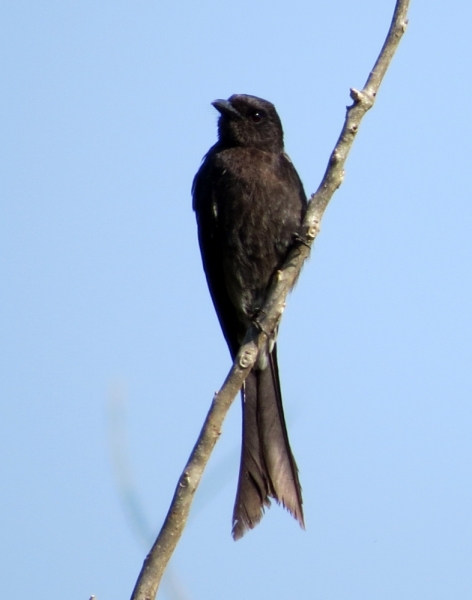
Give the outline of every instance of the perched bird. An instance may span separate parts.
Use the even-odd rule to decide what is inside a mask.
[[[247,330],[263,307],[272,278],[283,262],[304,217],[307,203],[302,183],[284,148],[282,124],[273,104],[255,96],[235,94],[227,100],[216,100],[212,104],[219,112],[217,143],[207,153],[192,183],[193,207],[196,213],[199,242],[205,274],[216,312],[232,357],[236,356]],[[239,480],[233,515],[233,538],[238,539],[259,522],[266,506],[270,506],[270,497],[283,504],[304,528],[301,490],[297,468],[290,446],[284,417],[278,369],[276,344],[272,341],[260,355],[242,390],[243,434]]]

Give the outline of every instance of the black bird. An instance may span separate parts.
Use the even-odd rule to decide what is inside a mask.
[[[272,278],[283,262],[304,217],[307,202],[302,183],[290,159],[284,152],[282,124],[273,104],[256,96],[238,95],[211,103],[219,112],[218,141],[207,153],[193,183],[193,207],[196,213],[199,242],[205,274],[217,315],[232,357],[236,356],[247,330],[263,307]],[[278,370],[276,345],[273,341],[260,355],[242,390],[243,420],[243,435],[239,481],[233,516],[233,536],[236,540],[260,521],[266,506],[270,506],[269,496],[282,503],[304,528],[301,490],[296,463],[290,448],[283,410]]]

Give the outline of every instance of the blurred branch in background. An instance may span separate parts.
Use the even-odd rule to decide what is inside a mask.
[[[107,416],[109,445],[113,472],[117,487],[118,495],[126,517],[130,524],[131,529],[139,540],[140,544],[147,548],[152,544],[155,535],[154,530],[147,516],[140,500],[131,465],[128,438],[127,408],[128,394],[127,386],[122,382],[115,382],[110,386],[107,405]],[[166,595],[170,600],[190,600],[181,579],[176,570],[170,564],[163,581],[163,588]]]
[[[139,498],[131,467],[127,431],[126,407],[128,398],[128,392],[126,386],[123,382],[115,382],[110,388],[108,395],[107,416],[111,462],[120,500],[126,516],[130,523],[132,531],[136,534],[140,541],[148,547],[153,540],[153,529],[146,516]]]

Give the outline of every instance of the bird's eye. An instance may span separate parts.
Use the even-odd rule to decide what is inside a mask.
[[[249,115],[250,119],[255,123],[257,123],[261,122],[261,121],[265,115],[264,115],[263,111],[255,109],[256,110],[251,111]]]

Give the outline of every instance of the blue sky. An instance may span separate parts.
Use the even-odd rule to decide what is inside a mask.
[[[388,30],[394,2],[229,2],[15,1],[0,7],[1,111],[0,203],[1,309],[0,442],[1,463],[0,587],[3,596],[84,599],[94,592],[99,600],[129,598],[148,546],[163,520],[177,480],[212,399],[231,365],[205,284],[190,197],[191,183],[202,157],[216,138],[216,112],[209,102],[236,93],[250,93],[273,101],[282,117],[288,151],[310,193],[315,191],[342,125],[350,87],[362,87]],[[230,536],[240,440],[240,406],[236,401],[197,495],[195,508],[172,563],[172,579],[183,592],[176,596],[169,579],[160,597],[198,599],[274,598],[374,600],[467,598],[472,595],[472,293],[471,122],[471,3],[454,0],[444,7],[416,0],[410,11],[410,25],[371,112],[365,118],[346,166],[346,179],[328,207],[314,251],[288,304],[279,335],[279,361],[290,436],[303,484],[307,531],[303,533],[284,510],[273,506],[257,528],[236,544]]]

